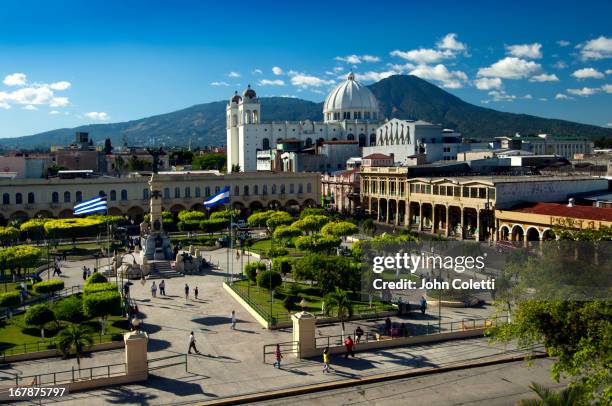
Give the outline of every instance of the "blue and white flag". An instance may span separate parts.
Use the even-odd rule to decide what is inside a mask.
[[[79,215],[95,213],[102,212],[107,212],[107,201],[105,196],[99,196],[86,201],[85,201],[74,206],[74,215]]]
[[[206,208],[210,208],[214,207],[218,205],[225,204],[230,202],[230,191],[229,187],[225,187],[216,194],[212,196],[208,199],[204,201],[204,205]]]

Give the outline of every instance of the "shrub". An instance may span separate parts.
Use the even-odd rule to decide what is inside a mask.
[[[300,300],[300,298],[296,295],[287,295],[283,301],[283,306],[289,311],[296,309],[298,307],[297,305]]]
[[[267,270],[266,269],[266,264],[262,262],[254,262],[246,265],[244,269],[244,273],[251,282],[256,282],[256,280],[258,272]]]
[[[290,239],[294,237],[300,236],[302,235],[302,231],[296,227],[295,227],[288,225],[281,225],[276,228],[273,234],[274,238],[281,239]]]
[[[39,294],[52,293],[64,289],[64,282],[60,280],[50,280],[46,281],[39,282],[33,285],[33,289],[35,293]]]
[[[19,306],[21,304],[21,300],[20,293],[18,292],[8,292],[6,293],[0,294],[0,307],[10,308]]]
[[[328,252],[337,247],[341,245],[341,240],[339,237],[331,236],[326,236],[315,234],[316,235],[298,237],[295,241],[295,245],[297,249],[302,250],[313,252]]]
[[[53,309],[56,317],[59,320],[67,321],[73,323],[79,323],[85,319],[82,300],[77,296],[72,296],[56,303]]]
[[[273,230],[282,225],[287,225],[291,224],[294,220],[292,216],[289,213],[281,211],[276,211],[271,214],[266,222],[266,226],[270,229]]]
[[[322,234],[336,236],[340,237],[347,236],[358,233],[358,227],[354,224],[348,221],[328,223],[321,230]]]
[[[235,220],[240,214],[240,210],[226,210],[228,209],[220,211],[214,212],[210,215],[210,219],[212,220],[216,220],[220,219],[225,220],[228,224],[232,216]]]
[[[182,222],[191,221],[198,222],[205,219],[205,215],[203,212],[197,211],[188,211],[184,210],[186,211],[181,211],[178,215],[178,219]]]
[[[10,227],[0,227],[0,243],[5,244],[9,244],[14,242],[18,240],[19,235],[19,231],[17,228],[8,226]]]
[[[228,220],[222,219],[209,219],[207,220],[202,220],[199,224],[200,229],[204,232],[211,233],[223,230],[227,227],[229,223]]]
[[[55,320],[55,315],[47,304],[37,304],[29,307],[25,314],[24,320],[26,325],[33,326],[37,327],[41,329],[41,337],[44,338],[44,325]]]
[[[264,288],[273,290],[282,285],[282,277],[280,273],[273,271],[268,270],[266,271],[261,271],[257,277],[257,285]]]
[[[291,272],[294,261],[291,257],[282,256],[280,257],[274,258],[273,263],[272,269],[277,272],[282,273],[280,274],[285,275]]]
[[[96,235],[99,229],[104,226],[104,222],[100,218],[87,217],[85,218],[76,218],[54,219],[46,221],[44,225],[46,234],[51,236],[54,238],[75,238]]]
[[[105,291],[93,293],[84,296],[83,305],[84,312],[87,318],[101,317],[105,318],[110,315],[120,315],[122,310],[121,305],[121,294],[116,290],[114,291]]]
[[[186,220],[180,221],[177,225],[179,230],[182,231],[195,231],[201,228],[200,227],[201,220],[193,219],[195,220]]]
[[[103,283],[108,282],[107,278],[102,274],[99,272],[95,272],[86,280],[85,284],[90,284]]]
[[[325,209],[321,208],[306,208],[302,210],[300,214],[300,218],[303,218],[312,215],[326,215],[326,213]]]
[[[267,211],[255,213],[249,216],[247,220],[248,225],[251,227],[262,227],[266,226],[266,224],[271,215],[276,212],[269,210]]]
[[[315,232],[320,230],[324,225],[330,221],[329,217],[322,215],[308,215],[293,223],[292,226],[297,228],[305,232]]]
[[[84,287],[83,291],[84,295],[88,295],[88,294],[106,291],[112,291],[117,290],[117,285],[113,283],[107,282],[102,282],[98,283],[94,283],[86,284]]]
[[[46,219],[32,219],[25,222],[20,225],[20,230],[22,234],[23,234],[25,238],[29,238],[33,240],[38,240],[43,239],[45,235],[45,231],[44,224],[50,220]]]
[[[270,258],[273,258],[287,255],[288,254],[288,250],[284,248],[280,247],[273,247],[266,251],[266,256]]]

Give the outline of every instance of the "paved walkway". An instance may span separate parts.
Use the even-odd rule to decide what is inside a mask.
[[[131,294],[138,302],[139,308],[144,315],[144,329],[149,335],[149,358],[153,359],[187,352],[189,332],[194,330],[202,355],[189,355],[188,372],[180,366],[156,370],[146,385],[131,385],[69,395],[64,401],[70,405],[85,400],[90,404],[126,403],[143,404],[162,404],[191,402],[288,387],[405,369],[447,365],[454,363],[501,356],[513,351],[500,345],[489,345],[485,338],[360,353],[355,359],[331,358],[337,372],[327,375],[322,374],[320,360],[298,361],[287,355],[283,369],[279,370],[262,362],[262,344],[291,341],[291,332],[287,330],[270,331],[263,328],[221,288],[224,274],[215,272],[202,276],[190,276],[166,280],[166,297],[152,298],[150,292],[151,280],[143,286],[137,280],[131,289]],[[50,359],[16,363],[1,368],[0,372],[17,373],[26,375],[65,370],[77,365],[75,360]],[[82,361],[83,368],[123,362],[123,350],[116,350],[93,354]],[[82,284],[81,263],[70,263],[63,268],[66,281]],[[225,267],[226,255],[224,250],[210,252],[211,259]],[[321,328],[318,334],[340,334],[340,327],[336,325]],[[230,330],[230,314],[232,309],[236,310],[238,322],[236,330]],[[448,318],[461,317],[467,309],[456,309],[443,314]],[[191,298],[185,301],[183,290],[186,282],[191,288]],[[200,292],[198,301],[193,298],[193,290],[197,285]]]

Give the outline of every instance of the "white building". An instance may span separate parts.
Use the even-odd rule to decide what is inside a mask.
[[[381,119],[377,100],[370,90],[355,80],[354,75],[350,73],[347,79],[330,92],[325,101],[323,112],[324,122],[315,122],[308,120],[296,122],[278,122],[262,123],[261,105],[255,91],[249,86],[241,96],[236,93],[230,100],[227,106],[227,168],[229,173],[237,164],[241,171],[257,171],[257,152],[273,149],[283,139],[295,139],[303,141],[306,147],[325,141],[352,140],[358,141],[360,147],[364,147],[374,142],[376,129],[380,124]]]

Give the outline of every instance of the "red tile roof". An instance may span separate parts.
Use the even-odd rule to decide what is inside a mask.
[[[388,156],[381,153],[374,153],[367,156],[363,157],[363,159],[391,159],[391,156]]]
[[[582,219],[606,221],[612,221],[612,208],[601,208],[593,206],[584,206],[576,205],[572,207],[568,207],[567,204],[549,203],[535,203],[533,204],[523,205],[511,211],[527,213],[556,216]]]

